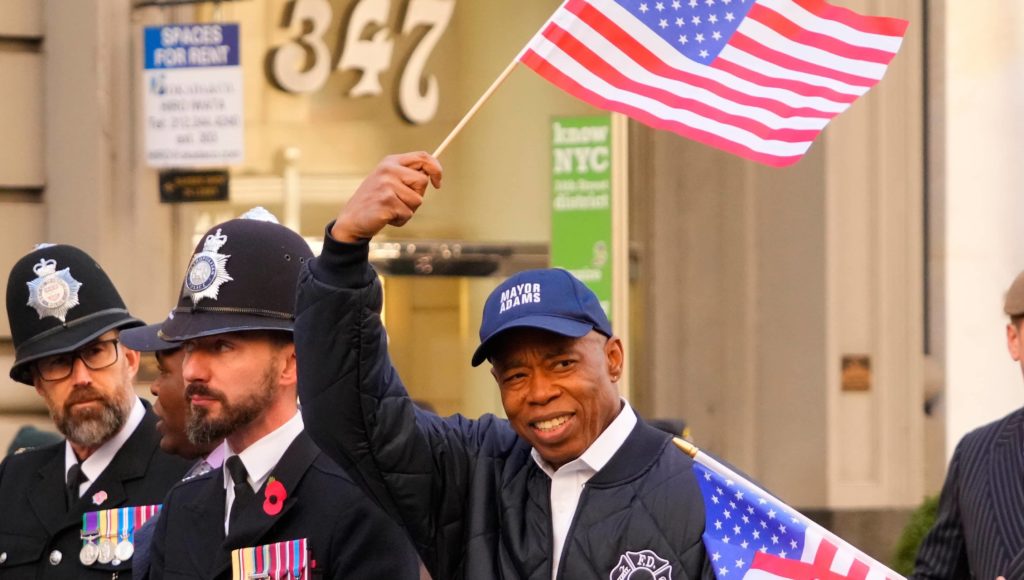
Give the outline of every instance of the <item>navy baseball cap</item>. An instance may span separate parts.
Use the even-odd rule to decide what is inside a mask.
[[[596,295],[580,281],[567,271],[560,269],[540,269],[521,272],[507,279],[492,292],[485,303],[480,330],[480,344],[472,356],[472,366],[478,366],[490,355],[489,348],[493,343],[496,336],[509,329],[526,327],[541,329],[572,338],[580,338],[593,330],[610,337],[612,333],[611,325]]]

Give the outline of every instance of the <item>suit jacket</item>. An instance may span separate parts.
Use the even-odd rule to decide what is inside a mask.
[[[190,462],[159,451],[160,434],[156,431],[156,417],[147,404],[144,419],[115,455],[112,461],[70,510],[65,507],[65,442],[7,457],[0,465],[0,580],[25,578],[42,579],[109,578],[116,572],[122,580],[131,578],[131,564],[83,566],[80,562],[82,514],[86,512],[118,507],[160,504],[165,494],[186,472]],[[92,498],[100,490],[108,495],[101,505],[94,505]]]
[[[257,499],[231,527],[229,535],[224,535],[225,495],[223,468],[180,483],[169,492],[157,525],[151,548],[150,578],[154,580],[193,578],[231,578],[231,550],[306,538],[315,563],[314,574],[330,578],[361,579],[419,579],[418,562],[411,545],[397,526],[361,492],[344,471],[322,454],[306,434],[296,437],[270,475],[282,483],[287,493],[281,512],[271,516],[262,508],[266,484],[256,494]]]
[[[962,439],[954,452],[943,488],[936,522],[920,546],[912,579],[926,579],[977,578],[991,580],[1001,575],[1009,579],[1024,578],[1024,409],[1020,409],[999,420],[974,430]]]

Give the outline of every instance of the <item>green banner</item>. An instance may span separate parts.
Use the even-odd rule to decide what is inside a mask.
[[[555,118],[552,122],[552,211],[551,266],[567,269],[595,292],[607,314],[611,316],[612,285],[611,120],[609,115]]]

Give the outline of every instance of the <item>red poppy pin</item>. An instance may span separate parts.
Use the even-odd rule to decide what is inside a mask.
[[[265,489],[265,500],[263,504],[263,509],[266,514],[271,516],[275,516],[281,512],[284,502],[287,497],[287,493],[283,484],[278,480],[271,478],[268,483]]]

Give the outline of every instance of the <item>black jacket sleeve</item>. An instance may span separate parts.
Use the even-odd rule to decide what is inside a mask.
[[[948,580],[970,577],[965,539],[960,509],[960,474],[964,442],[961,442],[954,451],[941,494],[937,517],[935,523],[923,540],[918,550],[914,571],[910,578],[914,580]]]
[[[343,467],[407,531],[430,571],[436,571],[438,558],[459,558],[456,544],[463,528],[473,472],[480,456],[504,454],[515,442],[515,435],[508,426],[490,415],[473,422],[460,416],[443,419],[415,408],[387,353],[387,338],[380,316],[383,298],[380,280],[368,262],[368,243],[343,244],[326,234],[322,255],[308,264],[300,278],[295,337],[299,369],[299,393],[306,430],[320,448]],[[452,561],[439,568],[447,570]]]

